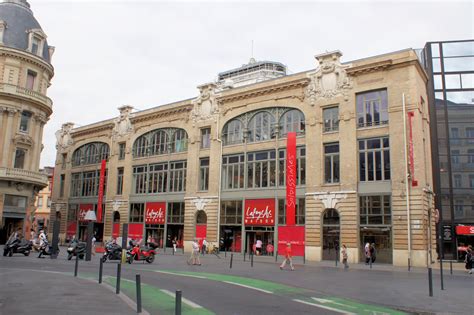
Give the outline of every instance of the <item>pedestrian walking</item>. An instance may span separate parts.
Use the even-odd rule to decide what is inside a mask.
[[[474,270],[474,254],[472,245],[468,245],[465,257],[465,267],[468,271],[469,274],[472,274]]]
[[[370,250],[369,248],[370,254],[370,258],[372,263],[374,263],[376,259],[376,252],[375,243],[372,243],[370,246]]]
[[[256,244],[256,255],[261,255],[262,251],[262,246],[263,242],[259,239],[257,239]]]
[[[204,237],[202,244],[202,255],[205,255],[207,249],[208,243],[206,239]]]
[[[92,255],[95,256],[96,252],[96,237],[97,236],[93,235],[92,240]]]
[[[172,241],[172,244],[174,253],[176,253],[177,243],[176,237],[174,237]]]
[[[199,257],[199,244],[196,238],[193,240],[192,247],[192,252],[190,257],[187,262],[189,266],[190,265],[199,265],[200,267],[201,263]]]
[[[294,270],[294,267],[292,263],[292,255],[291,244],[289,241],[285,250],[285,258],[281,265],[280,264],[280,268],[282,271],[287,262],[288,262],[292,271]]]
[[[344,266],[344,269],[348,269],[349,267],[347,262],[348,258],[347,248],[345,244],[343,244],[341,250],[342,262]]]

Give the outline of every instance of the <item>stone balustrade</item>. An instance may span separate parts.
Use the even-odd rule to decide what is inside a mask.
[[[19,86],[6,83],[0,83],[0,93],[3,93],[17,95],[21,97],[30,99],[34,101],[40,102],[45,105],[47,105],[51,110],[53,105],[51,99],[45,95],[38,92],[27,89]]]
[[[48,177],[46,174],[22,169],[0,167],[0,180],[8,180],[20,182],[30,183],[43,186],[48,186]]]

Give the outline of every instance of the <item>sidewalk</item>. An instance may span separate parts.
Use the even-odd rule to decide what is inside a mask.
[[[0,314],[105,314],[119,314],[121,315],[136,314],[131,307],[111,291],[105,287],[87,280],[73,277],[72,275],[57,272],[39,271],[33,271],[8,268],[0,268]]]

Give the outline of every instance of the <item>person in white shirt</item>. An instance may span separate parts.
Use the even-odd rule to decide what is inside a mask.
[[[47,240],[46,233],[45,235],[44,230],[40,230],[39,241],[40,239],[40,247],[44,245]]]
[[[208,243],[204,237],[202,244],[202,255],[205,255],[207,249]]]
[[[257,255],[261,255],[262,251],[262,242],[259,238],[256,242],[256,253]]]
[[[192,252],[191,257],[187,260],[188,264],[197,265],[201,265],[201,263],[199,257],[199,244],[196,238],[193,240],[192,247]]]

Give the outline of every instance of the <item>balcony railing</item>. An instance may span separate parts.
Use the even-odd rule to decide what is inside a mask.
[[[4,167],[0,167],[0,180],[8,180],[22,182],[30,183],[40,185],[44,187],[48,185],[48,176],[45,174],[22,169],[8,168]]]
[[[34,101],[41,102],[41,103],[46,105],[50,108],[52,109],[52,100],[48,97],[45,95],[38,92],[27,89],[19,86],[6,83],[0,83],[0,93],[4,93],[8,94],[17,95],[21,97],[30,99]]]

